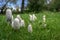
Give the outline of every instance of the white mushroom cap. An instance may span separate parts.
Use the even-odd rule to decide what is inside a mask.
[[[31,15],[29,15],[30,17],[30,21],[34,21],[38,18],[35,16],[35,14]]]
[[[30,23],[28,26],[28,32],[32,33],[32,25]]]
[[[33,16],[36,21],[37,18],[34,13],[33,15]]]
[[[20,15],[17,15],[17,18],[20,19],[21,19]]]
[[[6,12],[6,16],[7,22],[8,20],[11,24],[12,20],[12,11],[9,9],[7,9]]]
[[[21,24],[20,22],[21,26],[25,26],[25,24],[24,20],[21,20]]]
[[[20,29],[19,19],[17,18],[16,17],[12,23],[12,27],[15,29]]]
[[[46,15],[43,15],[43,22],[47,21],[46,20]]]

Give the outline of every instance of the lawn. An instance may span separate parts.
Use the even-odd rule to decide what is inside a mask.
[[[22,19],[26,20],[25,21],[25,27],[21,27],[20,30],[16,31],[13,30],[10,24],[9,26],[8,23],[6,21],[5,15],[0,15],[0,40],[60,40],[60,12],[53,12],[45,11],[43,12],[42,12],[35,14],[37,16],[37,20],[33,22],[32,23],[29,19],[29,14],[28,13],[22,14],[19,15],[23,18]],[[42,23],[42,18],[45,13],[46,17],[46,24],[47,24],[46,28],[43,28]],[[31,23],[32,24],[33,32],[31,33],[28,32],[27,28],[29,23]],[[13,14],[15,19],[16,15],[16,14]]]

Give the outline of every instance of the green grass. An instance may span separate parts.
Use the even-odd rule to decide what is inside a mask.
[[[10,24],[9,26],[7,22],[6,23],[5,15],[0,15],[0,40],[60,40],[60,12],[55,12],[43,11],[45,12],[41,12],[37,14],[36,13],[37,19],[35,22],[30,22],[29,18],[29,14],[20,14],[23,20],[24,18],[25,22],[25,27],[20,28],[20,30],[16,31],[13,30]],[[42,17],[45,13],[46,17],[46,24],[47,24],[46,28],[43,28],[42,23],[41,25],[42,21]],[[31,23],[32,24],[33,32],[31,33],[28,32],[27,28],[29,23]],[[16,17],[16,14],[14,14],[14,17]]]

